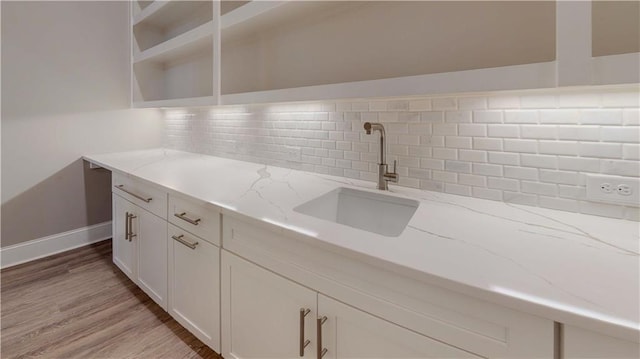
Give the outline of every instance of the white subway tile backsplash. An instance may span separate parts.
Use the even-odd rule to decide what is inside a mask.
[[[544,154],[572,155],[577,156],[578,154],[578,142],[568,141],[556,141],[540,140],[539,143],[539,153]]]
[[[580,124],[584,124],[605,125],[618,125],[622,124],[622,110],[618,109],[612,110],[614,109],[608,110],[595,109],[593,110],[582,110],[580,114]]]
[[[487,178],[484,176],[475,175],[467,174],[459,174],[458,177],[458,183],[464,185],[474,186],[481,187],[486,187],[486,182]]]
[[[457,99],[455,98],[436,98],[431,101],[433,110],[456,110],[457,108]]]
[[[539,114],[539,120],[541,124],[574,124],[578,122],[579,117],[579,113],[577,110],[561,109],[556,110],[541,110]]]
[[[568,140],[591,141],[600,141],[600,126],[575,125],[570,126],[557,126],[558,140]]]
[[[440,171],[434,171],[436,170],[432,171],[432,179],[438,181],[450,183],[456,183],[457,181],[457,173]]]
[[[486,110],[488,111],[479,110],[477,111],[473,111],[473,123],[503,123],[503,111]]]
[[[453,172],[466,173],[471,173],[471,163],[458,161],[448,160],[446,161],[445,162],[445,170]]]
[[[437,159],[423,158],[420,161],[420,167],[428,169],[443,170],[444,170],[444,160]]]
[[[457,151],[456,149],[446,148],[433,148],[433,158],[444,159],[456,160],[457,158]]]
[[[445,139],[445,146],[449,148],[456,148],[471,149],[472,147],[472,138],[470,137],[447,136],[446,136]]]
[[[472,187],[472,196],[474,197],[492,200],[498,201],[502,201],[502,191],[493,189],[478,187]]]
[[[640,209],[621,205],[594,205],[586,199],[585,173],[593,173],[635,177],[640,176],[640,110],[638,89],[629,87],[621,90],[584,89],[534,90],[524,95],[518,92],[440,97],[378,99],[330,102],[234,106],[165,112],[165,143],[167,147],[333,175],[376,182],[379,159],[379,135],[365,135],[363,122],[383,122],[387,131],[388,162],[398,161],[399,185],[521,204],[639,220]]]
[[[520,137],[520,129],[518,125],[491,124],[487,125],[488,129],[488,137],[512,138],[516,138]]]
[[[447,136],[454,136],[458,134],[458,126],[455,124],[436,123],[432,125],[434,135]]]
[[[533,206],[537,206],[538,195],[527,194],[520,192],[504,191],[503,196],[503,200],[508,203],[516,204]]]
[[[472,116],[470,111],[447,111],[445,114],[445,122],[450,123],[471,123],[472,121]]]
[[[556,126],[540,125],[522,125],[520,127],[521,137],[529,139],[556,139],[558,135]]]
[[[623,124],[625,125],[632,126],[636,126],[640,125],[640,109],[627,109],[623,110]]]
[[[506,190],[509,191],[519,191],[520,187],[520,184],[518,180],[505,178],[492,177],[488,177],[487,181],[487,185],[489,188]]]
[[[537,141],[533,140],[526,140],[508,139],[504,139],[504,150],[507,152],[537,153],[538,149],[538,145]]]
[[[553,184],[543,183],[539,182],[521,181],[521,191],[525,193],[537,194],[542,195],[553,196],[557,196],[558,192],[557,185]]]
[[[458,108],[461,110],[486,109],[487,107],[487,99],[484,97],[472,97],[464,98],[465,97],[458,99]]]
[[[503,177],[503,166],[490,164],[474,163],[472,165],[472,173],[479,175],[499,177]]]
[[[517,179],[538,180],[538,170],[534,168],[517,167],[509,166],[504,166],[504,177]]]
[[[487,162],[487,152],[483,151],[471,150],[466,150],[460,149],[458,155],[459,160],[463,161],[474,162]]]
[[[409,110],[412,111],[427,111],[431,110],[431,101],[429,100],[413,100],[409,101]]]
[[[618,126],[606,126],[601,128],[601,141],[608,142],[623,142],[636,143],[640,142],[640,128],[633,126],[626,126],[622,127]]]
[[[610,160],[600,160],[600,172],[615,175],[636,177],[640,177],[640,162],[636,161],[616,160]]]
[[[472,143],[472,148],[479,150],[489,150],[502,151],[503,145],[502,139],[494,138],[484,138],[474,137]]]
[[[622,158],[622,144],[610,143],[580,143],[579,150],[580,156],[585,157],[608,158]]]
[[[626,160],[640,160],[640,144],[623,144],[623,156],[622,158]]]
[[[545,168],[550,169],[554,169],[558,168],[558,160],[557,156],[544,155],[530,154],[520,154],[520,162],[522,166],[529,167]]]
[[[487,125],[481,124],[458,124],[458,134],[461,136],[484,137],[487,135]]]
[[[489,158],[489,163],[508,165],[520,165],[520,159],[519,155],[515,153],[495,152],[488,152]]]
[[[592,158],[584,158],[568,157],[558,156],[558,169],[563,170],[575,171],[584,172],[591,172],[598,173],[600,168],[600,160]]]
[[[515,110],[511,111],[505,111],[504,116],[504,123],[525,124],[535,124],[539,122],[539,112],[536,110]]]
[[[546,182],[559,184],[578,185],[580,180],[579,174],[575,172],[563,171],[555,171],[540,169],[539,174],[540,179],[542,182]]]
[[[471,187],[469,186],[462,185],[450,183],[445,183],[445,192],[447,193],[465,196],[471,196]]]

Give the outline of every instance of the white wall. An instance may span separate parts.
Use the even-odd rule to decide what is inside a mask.
[[[160,146],[162,123],[158,110],[129,110],[130,88],[130,45],[128,2],[2,2],[2,124],[2,229],[1,246],[6,246],[110,220],[110,178],[108,172],[89,170],[80,158],[83,154],[122,151]]]

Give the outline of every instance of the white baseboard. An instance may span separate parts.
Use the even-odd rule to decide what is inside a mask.
[[[0,268],[4,269],[9,267],[80,247],[111,238],[112,234],[112,222],[110,221],[77,229],[53,235],[6,247],[0,249]]]

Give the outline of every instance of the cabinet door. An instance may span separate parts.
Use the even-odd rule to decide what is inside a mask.
[[[141,209],[135,206],[135,217],[132,223],[133,242],[137,242],[137,285],[164,309],[167,310],[167,260],[167,225],[165,220],[145,210]]]
[[[222,250],[222,354],[226,359],[271,358],[300,358],[300,339],[304,328],[303,342],[310,339],[310,344],[303,350],[304,357],[315,358],[315,340],[316,294],[317,293]],[[307,316],[301,316],[301,309],[311,309]],[[301,329],[300,321],[301,317],[303,324]]]
[[[327,319],[321,327],[322,347],[327,349],[324,359],[334,358],[413,358],[480,358],[480,357],[445,344],[383,320],[319,294],[318,299],[318,310],[320,318],[326,315]]]
[[[136,282],[136,242],[128,240],[126,236],[127,222],[127,215],[134,212],[133,205],[124,199],[114,194],[112,197],[113,206],[112,238],[112,251],[113,261],[132,281]]]
[[[172,225],[169,225],[168,235],[169,253],[169,312],[178,322],[215,351],[220,351],[220,290],[219,286],[220,258],[220,249],[215,246]]]

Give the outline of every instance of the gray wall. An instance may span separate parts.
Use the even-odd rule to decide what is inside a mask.
[[[127,2],[13,2],[1,1],[2,84],[1,163],[2,234],[0,245],[3,247],[111,220],[110,173],[103,170],[89,170],[81,158],[82,154],[113,152],[161,146],[162,122],[158,110],[129,110],[130,88],[130,43]]]

